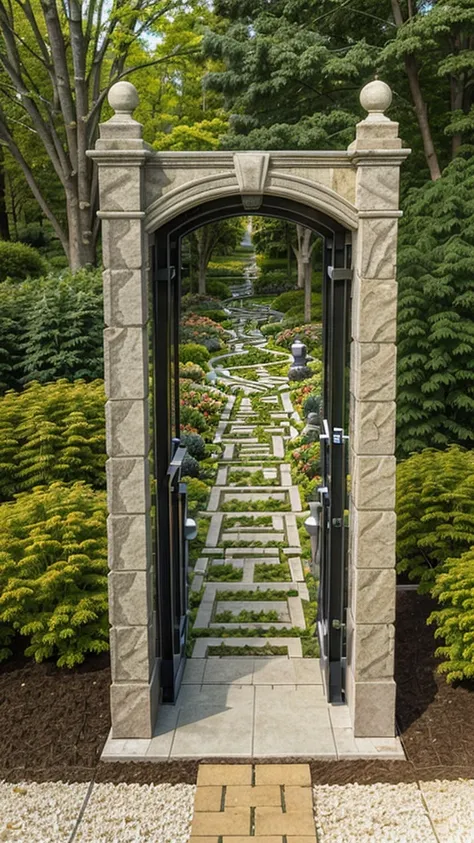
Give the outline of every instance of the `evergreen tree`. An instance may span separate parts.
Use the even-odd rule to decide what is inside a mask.
[[[402,457],[430,445],[444,447],[453,442],[472,447],[474,437],[474,157],[470,149],[450,163],[441,178],[410,194],[401,228],[398,267],[399,291],[397,438],[398,455]]]

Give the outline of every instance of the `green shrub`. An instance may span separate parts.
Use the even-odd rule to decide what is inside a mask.
[[[103,382],[97,381],[87,384],[82,381],[70,383],[63,379],[47,385],[31,383],[23,393],[8,392],[0,401],[0,500],[7,500],[16,493],[29,490],[38,485],[47,484],[57,481],[67,482],[82,480],[97,488],[105,487],[105,427],[104,412],[105,400]]]
[[[271,304],[272,309],[285,313],[291,308],[295,306],[304,304],[304,290],[298,289],[282,293],[273,300]]]
[[[0,286],[0,394],[9,389],[21,389],[23,352],[22,347],[25,326],[26,306],[21,290],[21,285],[15,285],[9,282],[3,282]]]
[[[39,253],[33,248],[27,244],[16,242],[0,241],[0,283],[9,278],[13,281],[21,281],[29,277],[37,277],[43,275],[48,270],[45,262]]]
[[[206,280],[206,287],[209,294],[210,295],[219,299],[226,299],[230,297],[230,286],[224,281],[210,278]]]
[[[222,310],[214,310],[206,309],[202,312],[209,318],[216,322],[221,323],[228,319],[228,315]]]
[[[433,585],[437,566],[454,557],[461,557],[474,543],[474,451],[466,451],[457,446],[451,446],[446,452],[428,448],[397,465],[397,560],[399,572],[408,572],[409,579],[419,581],[421,591],[429,591]]]
[[[443,659],[437,670],[445,674],[448,682],[474,678],[474,546],[457,558],[449,558],[436,572],[436,578],[431,592],[433,597],[437,598],[441,606],[430,615],[427,623],[436,623],[435,638],[444,638],[445,644],[436,650],[436,656]]]
[[[82,270],[75,274],[67,273],[61,277],[51,275],[36,282],[29,281],[22,285],[28,309],[25,334],[23,342],[24,350],[23,368],[24,372],[24,381],[37,380],[43,383],[60,378],[92,380],[103,377],[103,298],[101,273]]]
[[[315,413],[319,415],[321,411],[322,401],[322,396],[315,394],[311,394],[304,400],[303,407],[303,411],[305,419],[310,413]]]
[[[204,381],[206,373],[204,369],[200,366],[191,362],[185,363],[187,364],[179,363],[179,377],[183,379],[188,379],[196,383],[200,383]]]
[[[194,458],[187,454],[184,458],[182,464],[182,477],[198,478],[200,471],[199,463]]]
[[[243,274],[243,265],[241,261],[228,261],[221,263],[216,261],[212,261],[208,263],[207,271],[207,275],[211,276],[226,277],[241,277]]]
[[[271,323],[260,325],[260,329],[264,336],[274,336],[280,332],[281,332],[281,322],[273,322]]]
[[[204,482],[193,476],[188,475],[188,479],[186,480],[187,498],[189,511],[194,512],[205,507],[209,495],[210,487]]]
[[[275,339],[275,344],[283,347],[289,350],[296,338],[300,339],[306,346],[311,355],[322,356],[322,350],[321,346],[322,338],[322,326],[318,324],[309,323],[290,328],[285,328],[283,331],[279,325],[280,330]]]
[[[288,277],[287,271],[279,270],[274,270],[260,274],[253,283],[254,292],[258,295],[264,294],[279,293],[294,290],[295,286],[295,280]]]
[[[199,434],[193,433],[185,432],[180,436],[181,445],[187,448],[187,451],[190,456],[199,461],[203,460],[206,455],[206,450],[203,438]]]
[[[207,427],[206,419],[202,412],[192,407],[185,406],[181,408],[180,417],[180,421],[182,425],[192,428],[199,432],[204,432]]]
[[[204,369],[207,369],[207,363],[210,358],[210,354],[206,347],[196,343],[188,343],[180,346],[179,353],[180,363],[186,363],[190,362],[196,364]]]
[[[301,323],[304,323],[304,291],[300,289],[283,293],[272,301],[271,308],[284,313],[287,318],[292,318],[301,317]],[[312,321],[320,322],[322,317],[322,297],[321,293],[313,292],[311,298],[311,317]]]
[[[18,495],[16,501],[0,505],[0,659],[6,659],[11,653],[8,644],[17,633],[30,639],[24,653],[39,662],[54,656],[58,666],[72,667],[83,662],[87,652],[99,653],[108,649],[107,575],[106,505],[104,493],[97,493],[82,483],[65,486],[59,482],[47,487],[37,487],[32,491]]]

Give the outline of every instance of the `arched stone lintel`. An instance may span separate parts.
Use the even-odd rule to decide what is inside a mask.
[[[228,196],[240,195],[240,188],[234,170],[227,172],[221,172],[194,179],[172,190],[156,199],[146,210],[146,230],[150,233],[166,224],[179,215],[203,203]],[[262,195],[277,196],[303,203],[326,214],[348,229],[356,230],[358,226],[358,212],[354,206],[330,188],[317,182],[280,171],[270,171]],[[242,215],[246,213],[243,206]]]

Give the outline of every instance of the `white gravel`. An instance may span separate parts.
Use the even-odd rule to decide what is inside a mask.
[[[189,840],[195,790],[195,786],[183,784],[177,785],[97,784],[93,790],[74,840],[83,843],[140,843],[145,840],[154,843],[185,843]]]
[[[416,784],[380,784],[366,785],[351,784],[343,786],[317,785],[314,789],[316,822],[321,843],[437,843],[419,788]],[[451,838],[444,838],[445,841],[451,842]]]
[[[20,841],[26,843],[65,843],[71,835],[89,784],[67,784],[59,782],[13,784],[2,781],[0,785],[0,841]]]
[[[448,841],[450,843],[474,843],[474,780],[459,780],[457,781],[443,781],[421,782],[420,787],[423,793],[431,819],[441,842]]]

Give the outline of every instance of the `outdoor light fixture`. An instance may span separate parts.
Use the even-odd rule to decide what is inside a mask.
[[[306,345],[297,337],[291,346],[291,352],[293,356],[293,361],[290,366],[288,376],[290,380],[301,380],[305,378],[310,377],[312,373],[307,364],[307,354]]]
[[[304,525],[307,532],[311,537],[317,536],[320,528],[322,503],[318,501],[310,501],[309,503],[310,515],[305,519]]]
[[[193,518],[187,517],[185,522],[184,529],[185,538],[188,542],[193,540],[197,537],[198,531],[196,522]]]

